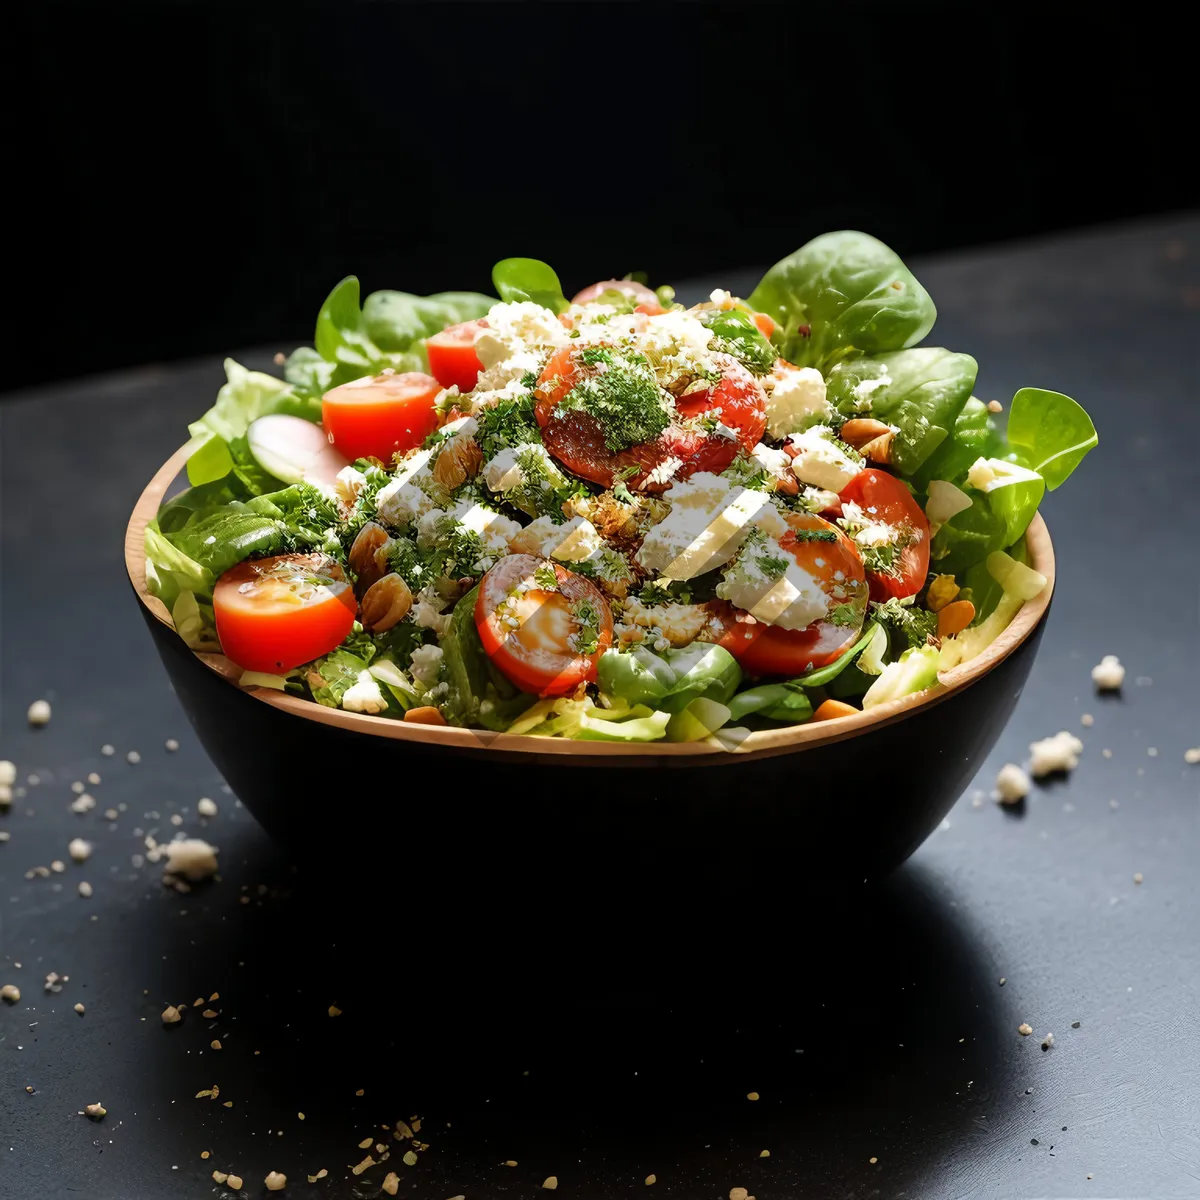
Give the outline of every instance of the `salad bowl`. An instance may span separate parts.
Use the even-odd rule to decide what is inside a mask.
[[[591,742],[401,722],[324,706],[276,690],[238,686],[239,671],[221,656],[192,652],[176,632],[167,608],[147,588],[144,532],[185,467],[186,446],[162,465],[134,507],[125,540],[126,565],[138,605],[179,699],[202,744],[237,796],[275,839],[301,854],[352,843],[360,854],[392,862],[408,886],[468,879],[500,886],[534,880],[538,889],[614,887],[636,892],[652,880],[720,881],[740,891],[768,878],[790,889],[815,881],[859,884],[881,877],[903,862],[938,825],[997,741],[1025,685],[1040,639],[1054,586],[1054,553],[1045,522],[1036,516],[1026,532],[1030,565],[1047,578],[1046,586],[979,655],[942,674],[934,687],[833,720],[752,732],[731,750],[708,741],[677,744]]]

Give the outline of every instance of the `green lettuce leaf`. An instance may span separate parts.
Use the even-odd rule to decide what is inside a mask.
[[[972,506],[956,514],[938,530],[931,544],[931,569],[939,573],[959,575],[991,553],[1012,546],[1025,532],[1037,510],[1045,490],[1045,483],[1038,477],[995,488],[989,492],[970,491]]]
[[[144,535],[147,586],[150,593],[162,600],[168,609],[173,609],[181,593],[188,592],[211,598],[214,577],[210,569],[198,562],[174,545],[157,527],[156,522],[150,522],[146,527]]]
[[[926,489],[929,482],[936,479],[951,482],[961,482],[970,466],[979,458],[1004,457],[1007,452],[1006,443],[986,405],[972,396],[966,402],[955,420],[949,437],[940,444],[914,475],[912,481],[920,489]]]
[[[869,354],[908,348],[922,340],[933,327],[937,311],[930,296],[894,252],[872,236],[856,231],[841,231],[820,235],[771,268],[746,300],[754,308],[771,316],[780,326],[772,339],[787,360],[799,366],[815,366],[823,369],[855,352]]]
[[[1080,404],[1064,394],[1038,388],[1023,388],[1016,393],[1011,404],[1007,430],[1008,441],[1017,462],[1039,472],[1049,490],[1054,490],[1065,481],[1090,450],[1099,443],[1094,423]]]
[[[531,302],[547,308],[556,313],[562,313],[568,306],[557,275],[547,263],[531,258],[508,258],[494,265],[492,275],[493,283],[501,299],[508,303]]]
[[[899,429],[891,448],[891,463],[902,475],[913,475],[951,434],[974,386],[978,366],[971,356],[935,347],[920,347],[842,361],[834,366],[828,375],[828,400],[847,418],[869,411],[871,416]]]

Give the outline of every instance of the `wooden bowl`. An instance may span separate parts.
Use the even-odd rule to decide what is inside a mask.
[[[232,789],[274,838],[300,851],[351,843],[362,853],[384,849],[404,864],[405,878],[535,878],[558,887],[597,886],[646,874],[697,879],[849,880],[877,878],[905,860],[937,826],[998,739],[1027,679],[1053,592],[1055,558],[1046,525],[1037,516],[1027,534],[1032,564],[1049,582],[981,655],[945,673],[936,687],[833,721],[753,732],[735,753],[704,744],[607,744],[418,725],[337,710],[269,689],[240,689],[236,669],[223,656],[192,653],[177,635],[165,606],[146,591],[143,533],[185,463],[182,448],[166,462],[140,496],[127,527],[125,553],[129,577],[163,663],[196,733]]]

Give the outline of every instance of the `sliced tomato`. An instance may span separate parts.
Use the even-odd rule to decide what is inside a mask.
[[[752,674],[794,677],[828,664],[846,650],[860,635],[866,614],[868,595],[865,572],[857,547],[842,530],[817,515],[794,512],[788,516],[789,532],[780,539],[781,547],[792,556],[800,568],[816,579],[837,610],[838,620],[822,619],[801,630],[789,630],[769,625],[739,656],[742,666]],[[814,532],[834,535],[834,540],[815,540],[805,535]]]
[[[741,659],[750,647],[768,627],[755,619],[747,612],[721,600],[711,600],[704,605],[709,614],[706,626],[699,636],[699,640],[710,641],[729,651],[735,658]]]
[[[904,545],[891,569],[887,573],[868,571],[871,598],[880,602],[892,597],[904,597],[915,594],[924,585],[929,566],[930,530],[925,514],[907,487],[894,476],[874,467],[860,471],[840,493],[841,502],[855,502],[871,520],[882,521],[896,528]]]
[[[326,392],[322,400],[322,424],[333,445],[351,461],[363,457],[374,457],[386,463],[397,453],[402,453],[419,446],[438,424],[434,402],[443,385],[432,376],[417,371],[360,378]]]
[[[475,388],[479,372],[483,369],[474,349],[474,342],[481,329],[486,327],[485,320],[474,320],[450,326],[426,340],[425,344],[431,373],[443,387],[458,386],[460,392],[467,393]]]
[[[713,355],[722,377],[715,385],[687,395],[676,403],[677,419],[655,438],[616,453],[606,446],[602,424],[588,413],[576,410],[555,415],[555,407],[581,381],[597,369],[578,362],[577,348],[568,345],[554,354],[544,368],[536,389],[535,415],[543,434],[543,441],[550,453],[572,472],[607,489],[620,477],[628,478],[628,487],[649,492],[663,492],[672,482],[702,471],[720,473],[734,460],[740,447],[748,451],[762,438],[766,421],[766,395],[751,373],[729,355]],[[736,433],[734,438],[681,423],[719,409],[721,423]],[[678,460],[678,465],[668,478],[650,482],[649,475],[670,460]]]
[[[244,669],[272,673],[285,672],[330,652],[348,636],[356,618],[355,596],[338,563],[321,554],[292,554],[243,562],[225,572],[215,584],[213,602],[217,632],[224,654]]]
[[[612,645],[613,617],[605,597],[592,582],[553,561],[528,554],[509,555],[495,564],[482,579],[474,614],[481,641],[492,662],[510,681],[523,690],[543,697],[570,694],[582,683],[594,680],[600,655]],[[590,628],[595,634],[595,647],[582,653],[576,642]],[[553,570],[554,586],[546,577]]]
[[[635,281],[622,279],[611,279],[597,282],[585,288],[574,296],[571,303],[580,305],[595,301],[606,291],[617,291],[640,305],[653,305],[658,312],[662,311],[657,294],[647,286]]]

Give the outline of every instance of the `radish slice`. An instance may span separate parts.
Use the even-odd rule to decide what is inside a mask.
[[[306,482],[332,492],[339,471],[350,465],[347,459],[330,444],[322,427],[299,417],[281,414],[272,414],[253,420],[247,431],[249,449],[256,462],[266,471],[287,484]]]

